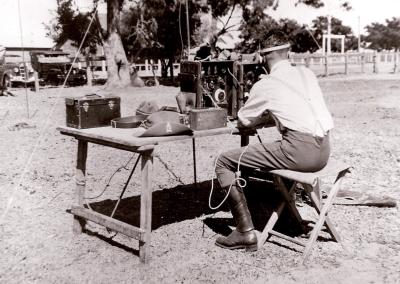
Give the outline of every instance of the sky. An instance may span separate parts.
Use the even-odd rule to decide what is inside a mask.
[[[49,38],[46,38],[46,31],[44,27],[44,23],[48,24],[54,16],[51,11],[54,11],[56,7],[56,0],[0,0],[0,45],[7,46],[21,46],[21,41],[25,47],[51,47],[53,44]],[[379,22],[384,23],[385,19],[395,17],[400,17],[400,0],[348,0],[353,8],[352,10],[347,12],[340,9],[336,6],[337,0],[327,0],[328,5],[324,8],[318,9],[307,8],[303,6],[294,7],[295,0],[280,0],[280,4],[278,10],[272,13],[277,17],[284,17],[296,19],[300,23],[310,24],[313,19],[320,15],[331,15],[342,20],[344,24],[352,27],[354,35],[358,35],[360,25],[362,34],[364,32],[363,27],[373,22]],[[73,0],[81,7],[86,7],[90,5],[91,0]],[[22,34],[20,28],[18,3],[20,4]]]

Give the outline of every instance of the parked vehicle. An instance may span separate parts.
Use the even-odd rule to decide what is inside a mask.
[[[57,66],[50,69],[46,72],[46,76],[47,77],[43,78],[44,83],[46,83],[52,85],[61,85],[63,84],[65,80],[71,65],[60,65],[62,66]],[[81,69],[75,68],[73,68],[70,73],[65,83],[68,86],[78,86],[86,84],[87,80],[86,71]]]
[[[0,96],[6,94],[7,91],[10,87],[11,89],[11,84],[9,70],[10,69],[6,68],[5,55],[6,51],[4,47],[0,46]]]
[[[12,55],[6,54],[5,59],[5,66],[8,71],[12,87],[23,86],[26,84],[29,85],[33,85],[35,80],[34,75],[34,70],[29,62],[23,62],[21,56],[16,55]]]
[[[72,63],[67,53],[60,51],[41,51],[37,52],[31,52],[31,57],[32,67],[38,72],[38,76],[42,84],[46,84],[57,85],[63,84],[70,68]],[[84,85],[87,81],[86,71],[74,67],[67,78],[66,85],[73,86]]]

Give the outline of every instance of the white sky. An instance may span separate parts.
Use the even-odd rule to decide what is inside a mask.
[[[0,45],[7,46],[21,46],[21,35],[19,26],[18,7],[18,2],[20,3],[21,11],[22,33],[22,39],[24,46],[49,47],[53,45],[51,40],[45,37],[46,32],[42,23],[49,23],[52,16],[50,11],[56,9],[56,0],[0,0]],[[352,27],[354,33],[358,35],[358,17],[360,17],[360,24],[361,28],[373,22],[379,22],[383,23],[385,19],[393,17],[400,17],[400,0],[381,0],[377,1],[369,0],[349,0],[354,10],[347,12],[338,9],[334,4],[338,0],[327,0],[330,5],[330,12],[333,16],[342,20],[344,24]],[[328,15],[328,8],[317,9],[313,9],[302,7],[293,8],[296,0],[280,0],[280,6],[276,14],[282,17],[293,18],[300,22],[309,24],[315,18],[319,15]],[[84,6],[90,5],[91,0],[75,0],[77,5]]]
[[[361,33],[364,33],[364,27],[373,22],[377,22],[384,23],[386,18],[387,19],[394,17],[400,17],[400,0],[348,0],[353,9],[347,12],[338,7],[339,0],[327,0],[325,7],[318,9],[314,9],[303,6],[305,5],[300,5],[294,9],[294,4],[297,0],[280,0],[280,5],[276,14],[282,17],[293,18],[302,23],[311,24],[311,21],[320,15],[326,15],[330,14],[333,16],[342,20],[344,25],[348,25],[352,28],[355,35],[359,33],[358,17],[360,20]]]

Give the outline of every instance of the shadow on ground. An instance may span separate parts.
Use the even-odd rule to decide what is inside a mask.
[[[152,225],[152,231],[165,225],[192,219],[205,215],[209,215],[218,211],[230,211],[226,201],[218,210],[211,210],[208,205],[209,196],[211,185],[211,181],[206,181],[196,184],[182,185],[153,192]],[[276,206],[281,199],[280,195],[274,188],[273,184],[262,182],[253,181],[248,183],[245,193],[254,224],[257,230],[262,230]],[[140,227],[140,195],[122,199],[116,212],[114,218],[137,227]],[[217,218],[212,216],[204,219],[204,223],[216,233],[226,235],[231,232],[230,227],[235,226],[233,218]],[[293,219],[288,211],[284,210],[281,217],[275,227],[276,230],[290,235],[298,235],[301,231],[300,227]],[[117,201],[108,199],[103,201],[90,204],[93,210],[105,215],[110,216]],[[217,187],[214,191],[212,200],[213,206],[219,205],[224,196]],[[214,181],[214,186],[218,183]]]
[[[153,202],[152,215],[152,229],[154,230],[162,226],[186,220],[188,220],[215,212],[208,207],[208,199],[211,186],[211,181],[206,181],[197,184],[181,185],[171,188],[166,188],[162,190],[154,191],[152,197]],[[140,195],[122,199],[116,212],[114,218],[135,226],[140,226]],[[89,204],[94,210],[102,214],[110,216],[117,201],[108,199],[103,201]],[[216,191],[215,199],[220,200],[221,194]],[[220,209],[227,211],[228,207],[225,205]]]

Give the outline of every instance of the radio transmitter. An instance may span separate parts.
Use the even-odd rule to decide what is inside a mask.
[[[227,109],[227,113],[230,119],[236,119],[238,110],[242,107],[249,91],[255,82],[258,81],[260,74],[267,73],[260,63],[246,63],[238,61],[230,61],[213,60],[209,61],[184,61],[181,63],[179,76],[180,82],[180,88],[181,92],[196,93],[196,108],[213,107],[217,106]]]

